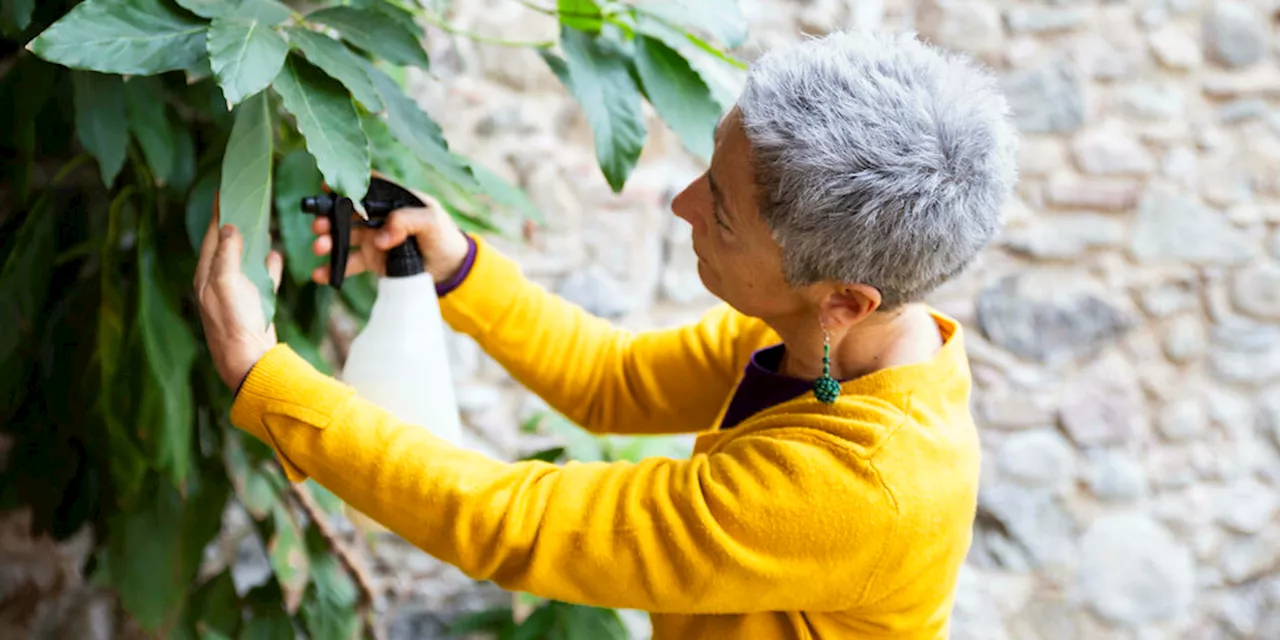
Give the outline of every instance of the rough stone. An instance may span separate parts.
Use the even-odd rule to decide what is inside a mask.
[[[1142,394],[1131,366],[1121,359],[1107,358],[1096,362],[1083,371],[1063,392],[1063,401],[1060,419],[1062,427],[1077,445],[1084,447],[1127,443],[1143,427]]]
[[[1005,24],[1012,33],[1041,33],[1073,30],[1085,24],[1089,18],[1089,13],[1085,7],[1067,7],[1022,6],[1008,9],[1005,14]]]
[[[1265,320],[1280,320],[1280,265],[1272,262],[1256,262],[1237,271],[1232,282],[1232,294],[1236,307],[1247,314]]]
[[[1181,315],[1172,319],[1165,329],[1164,352],[1170,360],[1180,363],[1191,361],[1203,355],[1207,347],[1207,335],[1203,322],[1194,315]]]
[[[1123,220],[1101,214],[1079,213],[1046,216],[1032,224],[1021,229],[1011,230],[1004,239],[1005,244],[1016,251],[1027,253],[1034,257],[1044,259],[1078,258],[1093,248],[1121,246],[1127,234]]]
[[[1102,618],[1120,626],[1135,627],[1173,619],[1191,605],[1194,597],[1194,560],[1189,549],[1175,538],[1168,530],[1150,517],[1135,512],[1100,516],[1094,520],[1081,538],[1080,583],[1085,601]]]
[[[1186,108],[1185,104],[1186,100],[1184,92],[1175,85],[1146,83],[1130,86],[1124,90],[1121,99],[1121,104],[1126,115],[1136,118],[1172,119],[1182,117]]]
[[[1268,487],[1253,478],[1244,478],[1225,487],[1221,490],[1219,499],[1215,502],[1220,506],[1219,519],[1224,526],[1233,531],[1244,534],[1258,534],[1271,522],[1280,504],[1280,499],[1273,488]]]
[[[1199,46],[1194,37],[1176,25],[1169,24],[1154,32],[1149,37],[1150,47],[1157,60],[1164,66],[1174,70],[1189,70],[1199,67],[1203,62],[1203,56]]]
[[[1269,114],[1269,106],[1266,101],[1258,98],[1248,98],[1227,103],[1218,109],[1218,115],[1219,121],[1225,124],[1232,124],[1248,120],[1264,118]]]
[[[1049,428],[1012,434],[1001,445],[998,455],[998,465],[1001,472],[1025,485],[1033,487],[1061,487],[1075,477],[1075,461],[1073,448],[1058,431]]]
[[[1133,208],[1138,201],[1141,191],[1141,185],[1137,181],[1124,178],[1095,178],[1089,179],[1055,178],[1049,182],[1046,191],[1046,198],[1048,203],[1057,207],[1101,211],[1123,211]]]
[[[1210,74],[1202,81],[1203,92],[1209,97],[1220,100],[1256,97],[1268,98],[1280,95],[1280,71],[1270,66],[1255,66],[1243,71]]]
[[[1157,426],[1161,434],[1170,441],[1183,441],[1196,438],[1206,431],[1208,424],[1208,417],[1203,403],[1195,397],[1184,397],[1176,401],[1165,405],[1161,408],[1157,421]]]
[[[1053,396],[1022,389],[1007,389],[998,391],[992,390],[981,395],[977,400],[975,412],[983,425],[1005,430],[1017,430],[1053,424],[1055,414]]]
[[[951,632],[953,640],[1010,640],[1003,623],[1003,615],[993,599],[986,591],[987,582],[981,574],[970,565],[963,565],[960,570],[957,582],[956,600],[954,606],[955,625]]]
[[[1212,350],[1210,355],[1211,373],[1220,380],[1230,383],[1261,384],[1280,380],[1280,326],[1255,324],[1241,321],[1220,324],[1214,327],[1211,334]]]
[[[1092,356],[1116,341],[1134,325],[1129,315],[1103,298],[1096,284],[1057,272],[1039,272],[1005,276],[980,294],[976,309],[979,328],[987,339],[1021,357],[1046,364],[1057,365],[1082,357]]]
[[[1202,22],[1202,38],[1209,58],[1225,67],[1234,68],[1252,64],[1262,59],[1268,48],[1268,19],[1246,3],[1231,1],[1220,1],[1215,3]]]
[[[1152,189],[1142,198],[1130,248],[1131,254],[1140,261],[1149,263],[1175,261],[1205,265],[1230,265],[1248,261],[1254,253],[1248,236],[1232,226],[1225,216],[1211,211],[1192,199],[1167,189]]]
[[[1019,142],[1018,168],[1021,175],[1028,176],[1046,175],[1057,169],[1066,162],[1067,151],[1066,146],[1059,138],[1040,135],[1023,136]]]
[[[1084,173],[1098,175],[1147,175],[1155,170],[1155,162],[1152,156],[1136,139],[1122,131],[1107,129],[1095,129],[1076,136],[1073,145],[1074,158],[1076,163]]]
[[[602,268],[597,265],[593,265],[588,268],[571,273],[561,281],[557,293],[567,300],[580,306],[594,315],[608,319],[617,319],[623,317],[633,308],[634,304],[623,285]]]
[[[1044,488],[1028,488],[1013,484],[996,484],[979,491],[979,510],[994,522],[992,535],[1004,537],[1012,555],[1007,561],[1024,562],[1026,567],[1042,569],[1052,574],[1070,567],[1077,555],[1076,536],[1077,530],[1075,522],[1062,500],[1054,491]],[[1017,570],[1018,565],[1014,564],[1011,569]]]
[[[1268,249],[1272,257],[1280,261],[1280,227],[1277,227],[1271,234],[1268,243]]]
[[[1145,496],[1147,492],[1147,480],[1146,473],[1140,462],[1132,456],[1118,451],[1102,451],[1092,457],[1092,468],[1089,478],[1090,491],[1101,500],[1113,502],[1129,502],[1137,500]]]
[[[1218,563],[1228,584],[1240,584],[1257,578],[1274,570],[1280,562],[1280,538],[1269,530],[1262,535],[1234,535],[1223,545]]]
[[[1143,290],[1140,295],[1141,305],[1146,312],[1157,317],[1166,317],[1179,312],[1193,309],[1199,306],[1199,292],[1196,282],[1187,280],[1162,282]]]
[[[1269,439],[1274,446],[1280,449],[1280,388],[1263,392],[1256,422],[1261,435]]]
[[[928,0],[921,4],[916,17],[918,32],[925,38],[941,46],[974,54],[987,60],[995,60],[1004,51],[1005,39],[998,9],[993,4],[976,0]]]
[[[1014,72],[1004,77],[1003,88],[1019,130],[1029,133],[1069,132],[1079,129],[1084,124],[1085,108],[1082,84],[1078,71],[1070,61],[1056,60],[1036,68]]]

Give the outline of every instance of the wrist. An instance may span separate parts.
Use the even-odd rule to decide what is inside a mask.
[[[474,238],[460,231],[458,239],[461,241],[461,257],[450,261],[451,267],[447,273],[435,276],[436,291],[438,296],[442,296],[457,288],[466,278],[473,267],[477,252],[477,246]]]

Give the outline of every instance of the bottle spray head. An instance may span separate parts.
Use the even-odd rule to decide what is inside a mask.
[[[301,198],[300,209],[305,213],[328,218],[330,225],[330,234],[333,241],[330,256],[330,285],[335,289],[341,289],[349,256],[352,224],[358,224],[371,228],[380,228],[395,210],[426,205],[406,188],[376,175],[371,180],[369,189],[360,202],[367,216],[359,216],[355,202],[349,197],[329,192]],[[386,277],[405,277],[424,272],[423,258],[413,237],[409,237],[402,243],[388,252],[386,262]]]

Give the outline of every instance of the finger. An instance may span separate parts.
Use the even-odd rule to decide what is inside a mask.
[[[233,277],[240,273],[240,264],[242,248],[242,237],[234,225],[229,224],[221,226],[220,238],[210,275],[215,280]]]
[[[330,223],[328,217],[316,217],[313,221],[311,227],[313,232],[318,235],[328,234],[330,230]]]
[[[332,248],[332,237],[328,235],[321,235],[314,240],[312,244],[313,253],[318,256],[323,256],[328,255]]]
[[[394,211],[388,217],[386,223],[375,237],[375,244],[379,249],[388,250],[403,243],[411,235],[429,235],[433,229],[430,210],[425,208],[407,208]]]
[[[207,280],[212,261],[218,245],[219,198],[217,192],[214,193],[213,211],[201,245],[200,255],[194,279],[194,288],[197,293],[203,289]]]
[[[345,276],[349,277],[361,273],[367,269],[368,262],[363,254],[357,253],[349,254],[347,265],[345,271]],[[330,267],[326,264],[313,269],[311,273],[311,277],[314,282],[318,284],[328,284],[330,281]]]
[[[284,264],[282,254],[278,251],[273,250],[267,255],[266,262],[267,269],[273,284],[273,291],[278,293],[281,284]]]

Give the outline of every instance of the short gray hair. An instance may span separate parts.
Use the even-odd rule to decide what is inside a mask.
[[[918,300],[967,267],[1003,224],[1003,203],[1016,181],[1017,134],[994,76],[967,58],[926,45],[908,33],[840,32],[772,50],[753,63],[738,108],[755,161],[760,210],[783,251],[785,279],[794,287],[828,280],[871,285],[881,292],[883,310]]]

